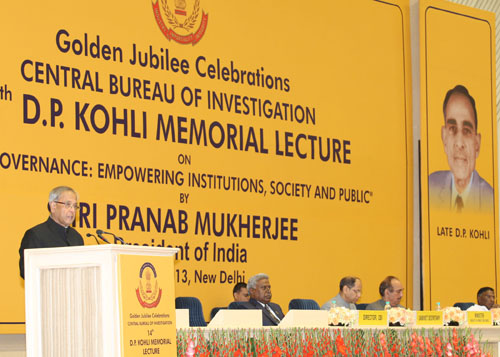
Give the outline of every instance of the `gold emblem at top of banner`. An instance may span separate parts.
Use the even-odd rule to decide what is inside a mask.
[[[195,0],[192,5],[186,0],[153,0],[153,11],[155,19],[160,29],[167,39],[182,44],[190,44],[194,45],[199,42],[205,33],[208,21],[208,15],[201,9],[200,0]]]

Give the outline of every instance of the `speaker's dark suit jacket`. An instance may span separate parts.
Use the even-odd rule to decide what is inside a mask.
[[[242,309],[258,309],[262,310],[263,326],[277,326],[271,318],[271,314],[256,300],[251,298],[248,302],[242,302],[237,305],[237,308]],[[268,304],[281,321],[284,317],[284,315],[279,305],[271,302]]]
[[[21,245],[19,250],[20,258],[19,264],[21,277],[24,278],[24,249],[35,248],[40,248],[59,247],[84,245],[83,238],[76,230],[71,227],[65,228],[54,221],[50,216],[46,221],[26,231],[22,240]]]

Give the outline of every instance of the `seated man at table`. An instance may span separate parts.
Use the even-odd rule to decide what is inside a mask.
[[[234,301],[239,302],[248,302],[250,298],[247,287],[247,284],[243,282],[239,282],[234,286],[233,291],[233,295]]]
[[[487,311],[492,308],[496,308],[500,306],[495,303],[495,293],[493,288],[489,287],[483,287],[478,290],[477,295],[477,304],[474,305],[468,308],[467,311]]]
[[[400,302],[403,296],[403,286],[399,279],[393,276],[388,276],[379,284],[379,292],[382,298],[370,304],[366,308],[366,310],[384,310],[387,302],[389,302],[390,307],[401,307]]]
[[[271,288],[268,275],[262,273],[254,276],[249,279],[247,286],[250,296],[250,301],[238,304],[237,308],[242,309],[258,309],[262,310],[263,326],[277,326],[283,318],[284,315],[279,305],[274,303],[270,302],[272,297]]]
[[[334,297],[326,302],[321,308],[321,310],[330,310],[334,305],[334,303],[336,307],[343,307],[352,310],[356,310],[356,306],[355,304],[361,296],[362,288],[361,282],[359,278],[355,277],[348,276],[341,279],[339,286],[340,290],[338,294]]]

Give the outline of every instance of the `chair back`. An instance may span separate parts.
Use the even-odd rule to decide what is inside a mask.
[[[228,309],[225,307],[215,307],[211,310],[210,317],[211,321],[215,316],[219,310],[224,309]]]
[[[176,309],[189,309],[189,323],[190,327],[208,326],[204,318],[202,307],[201,303],[199,299],[195,297],[177,297],[175,300]]]
[[[242,306],[243,302],[235,301],[231,302],[228,306],[228,309],[242,309],[241,304]]]
[[[318,304],[315,300],[309,299],[292,299],[289,303],[289,310],[320,310],[320,308]]]
[[[470,307],[474,305],[474,303],[470,302],[458,302],[453,305],[454,307],[458,307],[463,311],[467,310]]]

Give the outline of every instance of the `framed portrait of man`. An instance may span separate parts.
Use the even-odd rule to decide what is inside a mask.
[[[424,308],[433,308],[438,300],[444,306],[452,306],[454,302],[474,297],[476,286],[494,286],[498,283],[497,268],[498,264],[497,243],[498,230],[497,167],[497,147],[495,51],[495,22],[493,14],[444,1],[428,0],[420,3],[421,107],[421,162],[420,191],[422,219],[422,256],[424,291]]]

